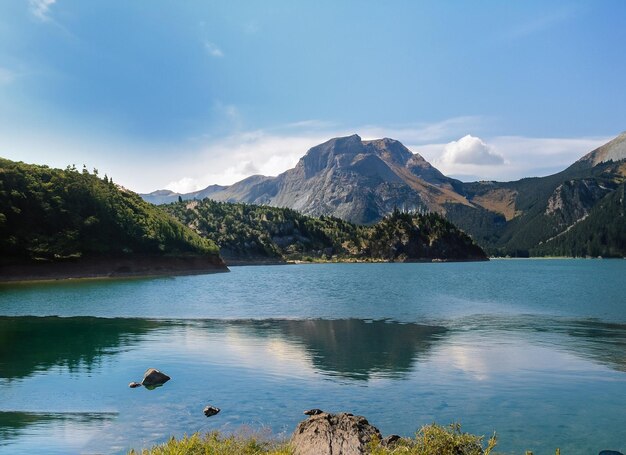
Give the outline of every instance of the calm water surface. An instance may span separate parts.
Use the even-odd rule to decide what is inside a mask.
[[[626,260],[512,260],[483,263],[431,264],[336,264],[232,268],[232,273],[188,277],[0,286],[0,453],[122,453],[193,431],[261,429],[277,436],[288,436],[303,416],[302,411],[311,407],[362,414],[385,433],[412,435],[421,424],[461,421],[465,430],[481,434],[498,433],[500,453],[553,453],[557,446],[566,454],[594,454],[606,447],[626,452]],[[157,367],[173,379],[157,390],[128,389],[128,381],[139,380],[147,367]],[[201,412],[206,403],[218,406],[223,412],[207,420]]]

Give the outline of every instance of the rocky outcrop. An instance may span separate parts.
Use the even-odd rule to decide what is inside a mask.
[[[333,414],[323,412],[312,415],[297,426],[292,436],[290,443],[295,455],[361,455],[367,453],[368,444],[375,438],[381,440],[381,434],[378,429],[370,424],[366,418],[348,413]]]
[[[548,200],[545,212],[546,215],[557,217],[561,225],[568,226],[587,215],[594,205],[608,193],[615,189],[603,186],[593,179],[582,179],[578,180],[572,180],[564,182],[558,186]]]

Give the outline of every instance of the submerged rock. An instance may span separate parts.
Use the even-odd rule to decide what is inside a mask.
[[[599,455],[624,455],[620,452],[611,450],[604,450],[600,452]]]
[[[145,386],[146,388],[151,389],[161,386],[171,379],[168,375],[165,374],[154,368],[151,368],[145,371],[141,385]]]
[[[374,437],[382,440],[380,431],[369,423],[366,418],[346,413],[330,414],[325,412],[321,412],[310,417],[298,424],[291,438],[291,444],[295,455],[361,455],[367,453],[367,446]]]
[[[203,412],[206,417],[209,417],[217,414],[220,412],[220,408],[215,407],[210,405],[209,405],[204,408]]]
[[[129,387],[132,388],[136,388],[142,386],[142,384],[137,382],[131,382],[130,384],[129,382]]]

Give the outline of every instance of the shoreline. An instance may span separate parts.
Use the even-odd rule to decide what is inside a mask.
[[[626,259],[626,257],[586,257],[564,256],[548,256],[526,257],[508,257],[494,256],[490,256],[488,260],[622,260]]]
[[[215,273],[229,272],[228,267],[218,255],[198,256],[180,256],[176,257],[162,256],[142,256],[124,257],[93,258],[64,262],[28,263],[0,265],[0,284],[9,283],[27,283],[69,281],[78,280],[99,280],[193,275]]]
[[[400,261],[377,259],[355,259],[315,260],[311,261],[295,259],[281,260],[216,260],[212,257],[145,257],[93,259],[73,262],[53,262],[38,264],[17,264],[0,266],[0,284],[41,283],[98,280],[135,279],[175,276],[187,276],[230,272],[229,267],[258,266],[275,266],[329,264],[376,264],[387,263],[391,264],[414,263],[428,264],[445,263],[480,262],[518,260],[611,260],[609,259],[622,260],[626,258],[547,257],[516,258],[496,257],[465,259],[415,259]]]
[[[282,261],[255,261],[251,260],[243,261],[225,261],[227,266],[248,266],[271,265],[297,265],[320,264],[376,264],[387,263],[391,264],[414,263],[441,263],[464,262],[487,262],[492,258],[484,258],[458,259],[425,258],[413,259],[399,261],[367,258],[368,259],[359,259],[353,258],[324,260],[318,259],[313,260],[289,259]]]

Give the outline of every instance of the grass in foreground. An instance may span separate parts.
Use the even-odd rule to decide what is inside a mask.
[[[167,442],[139,452],[130,451],[128,455],[243,455],[255,455],[259,454],[276,455],[290,455],[293,453],[285,442],[266,440],[257,436],[240,436],[234,435],[228,436],[224,436],[217,432],[211,432],[203,435],[196,433],[190,436],[186,436],[178,440],[173,437]]]
[[[271,455],[292,455],[293,453],[287,442],[273,441],[256,436],[223,436],[216,431],[203,435],[196,433],[190,436],[186,436],[179,440],[172,438],[167,442],[139,452],[131,451],[128,455],[258,455],[262,454]],[[433,424],[422,427],[417,433],[415,439],[403,438],[390,448],[381,446],[379,441],[373,441],[370,447],[371,455],[398,455],[402,454],[413,455],[489,455],[496,444],[495,434],[487,442],[487,447],[483,449],[483,441],[484,437],[462,432],[459,424],[453,424],[449,426],[441,426]]]

